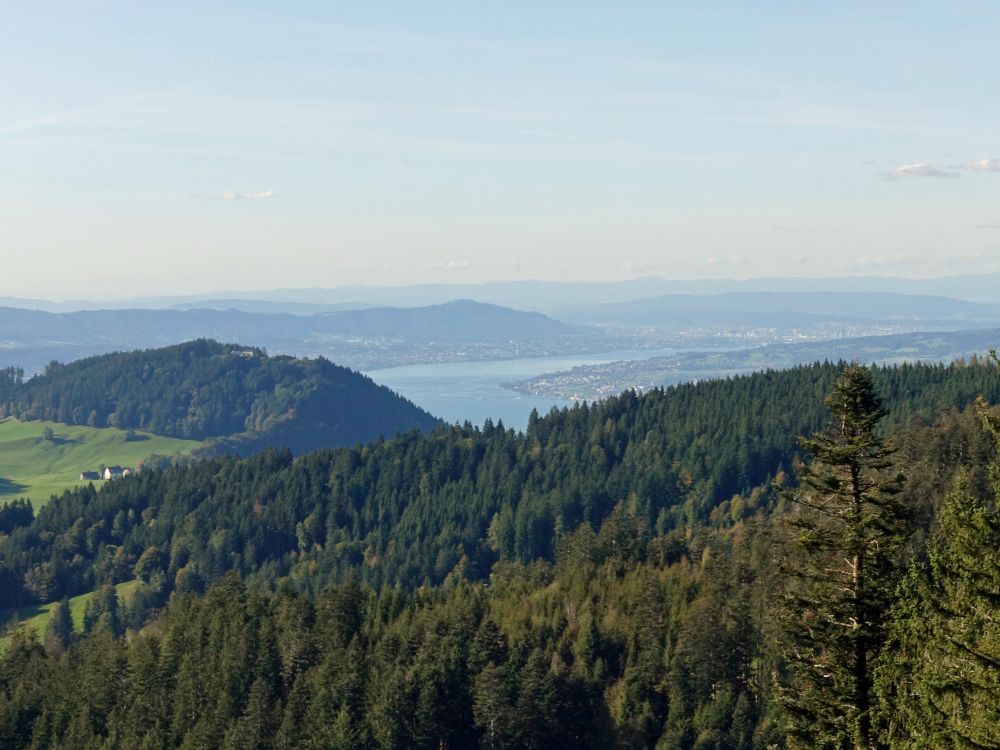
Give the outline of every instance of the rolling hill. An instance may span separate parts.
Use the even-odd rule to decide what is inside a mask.
[[[289,448],[296,454],[323,447],[350,445],[415,429],[427,431],[439,424],[436,418],[367,377],[322,359],[296,359],[285,356],[269,357],[261,350],[202,339],[166,348],[96,356],[68,364],[51,363],[44,372],[24,382],[15,370],[0,371],[0,416],[14,416],[22,420],[49,420],[65,424],[143,430],[162,436],[206,442],[200,452],[233,452],[245,455],[267,447]]]

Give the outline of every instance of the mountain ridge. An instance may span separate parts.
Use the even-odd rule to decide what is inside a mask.
[[[208,291],[200,294],[139,296],[128,298],[96,300],[80,299],[57,301],[38,298],[0,297],[0,304],[62,312],[101,308],[118,309],[134,307],[155,308],[197,305],[198,301],[235,300],[262,302],[283,302],[310,305],[346,304],[364,307],[395,305],[412,306],[439,304],[450,299],[467,297],[480,301],[549,311],[581,299],[590,302],[622,301],[673,293],[718,294],[733,291],[797,291],[888,292],[904,294],[931,294],[990,303],[996,299],[995,289],[1000,287],[1000,273],[960,274],[923,278],[873,275],[813,277],[805,276],[763,276],[740,279],[713,278],[674,279],[650,275],[615,281],[553,281],[534,279],[460,283],[451,282],[392,285],[370,285],[360,284],[320,287]]]
[[[384,307],[306,314],[283,312],[249,312],[231,309],[144,309],[94,310],[57,313],[0,306],[0,365],[16,365],[33,372],[52,360],[68,360],[120,350],[172,345],[199,338],[238,342],[296,356],[323,356],[359,369],[393,364],[392,353],[383,352],[385,340],[395,342],[396,349],[408,362],[435,361],[442,356],[442,348],[485,347],[483,358],[491,358],[491,348],[502,346],[514,353],[525,348],[539,352],[595,349],[606,336],[595,329],[560,322],[536,312],[527,312],[485,303],[460,301],[416,308]],[[374,342],[367,350],[363,341]]]

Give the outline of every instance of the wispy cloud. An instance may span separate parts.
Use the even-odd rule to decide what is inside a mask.
[[[721,258],[717,256],[710,256],[705,260],[708,264],[713,266],[722,265],[734,267],[739,267],[744,265],[746,261],[741,256],[733,255],[726,258]]]
[[[975,225],[974,229],[981,230],[1000,230],[1000,223],[994,222],[989,222],[985,223],[982,223]]]
[[[906,256],[900,253],[893,255],[867,255],[856,258],[853,262],[854,266],[865,267],[879,267],[890,266],[901,263],[906,260]]]
[[[898,166],[884,175],[886,179],[893,180],[911,177],[924,177],[945,178],[958,176],[955,172],[940,168],[932,164],[926,163],[911,163]]]
[[[961,163],[961,169],[967,171],[1000,173],[1000,159],[981,159],[968,161]]]
[[[425,269],[453,271],[469,269],[472,263],[467,259],[454,259],[443,261],[424,264]]]
[[[1000,159],[975,159],[944,167],[940,167],[930,163],[921,162],[905,164],[896,167],[883,175],[888,180],[893,180],[910,177],[931,177],[944,178],[959,177],[964,172],[1000,173]]]
[[[82,109],[64,111],[30,120],[7,124],[0,127],[0,136],[32,129],[63,124],[77,119],[83,116],[101,111],[99,107],[87,107]]]
[[[261,191],[244,193],[240,193],[232,191],[227,191],[222,194],[222,198],[228,200],[243,200],[270,199],[275,195],[273,190],[268,190],[266,191]]]
[[[28,120],[0,125],[0,136],[32,129],[59,126],[81,121],[107,112],[125,111],[138,103],[174,99],[190,95],[198,91],[198,87],[177,87],[166,89],[145,91],[119,99],[74,109],[62,111]]]
[[[204,199],[239,200],[254,200],[269,199],[275,197],[276,193],[272,190],[249,192],[239,192],[230,190],[219,194],[210,194],[198,193],[192,194],[192,197]]]

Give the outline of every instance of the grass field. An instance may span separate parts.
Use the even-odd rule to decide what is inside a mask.
[[[0,609],[0,634],[0,652],[4,649],[9,628],[13,626],[15,622],[36,632],[40,639],[44,638],[45,629],[54,603],[39,605],[34,605],[17,609]],[[87,602],[93,597],[94,591],[70,599],[70,607],[75,630],[82,633],[84,612]],[[137,580],[116,584],[117,594],[121,603],[127,603],[140,582]]]
[[[189,454],[202,443],[164,437],[136,431],[134,439],[129,440],[125,431],[112,428],[94,428],[41,421],[23,422],[13,418],[0,420],[0,502],[20,497],[29,497],[36,508],[44,504],[54,494],[61,494],[65,489],[82,485],[79,476],[82,471],[96,471],[101,464],[134,467],[151,455]],[[42,438],[46,426],[53,431],[53,440]]]

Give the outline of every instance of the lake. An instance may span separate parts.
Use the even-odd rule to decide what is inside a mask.
[[[412,365],[370,371],[366,373],[375,381],[388,387],[438,417],[450,423],[467,421],[480,426],[487,418],[502,420],[505,426],[523,431],[533,408],[543,415],[554,406],[561,407],[571,405],[573,401],[524,395],[501,388],[502,383],[532,378],[545,373],[567,370],[579,366],[663,356],[676,353],[679,349],[657,349],[653,350],[628,350],[589,355],[572,355],[504,360]]]

